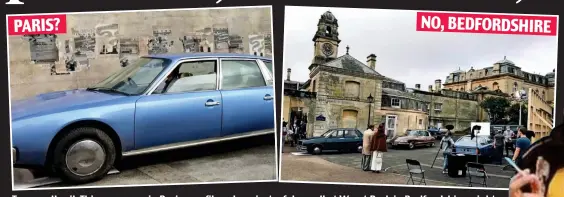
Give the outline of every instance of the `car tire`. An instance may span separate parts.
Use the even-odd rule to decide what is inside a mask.
[[[414,143],[412,142],[410,142],[408,146],[409,149],[414,149],[415,147]]]
[[[359,153],[362,153],[363,149],[363,148],[362,144],[357,144],[357,150],[355,150]]]
[[[54,149],[53,156],[53,169],[61,179],[75,183],[87,183],[102,179],[112,168],[116,159],[116,152],[114,144],[110,137],[100,129],[87,127],[84,127],[75,129],[58,141]],[[87,158],[84,156],[76,156],[81,151],[86,151]],[[88,160],[87,166],[82,163],[86,158]],[[83,167],[80,169],[76,167]]]
[[[312,151],[312,152],[314,155],[318,155],[322,153],[322,149],[321,146],[317,145],[315,146],[313,146]]]
[[[435,145],[435,143],[433,142],[429,144],[429,147],[434,147]]]

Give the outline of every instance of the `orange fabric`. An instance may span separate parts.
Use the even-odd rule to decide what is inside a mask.
[[[564,168],[560,168],[555,174],[548,186],[547,191],[547,197],[564,197]]]

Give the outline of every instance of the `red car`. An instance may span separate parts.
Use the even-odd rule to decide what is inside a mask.
[[[430,147],[435,145],[435,137],[432,136],[428,131],[422,130],[413,130],[407,132],[407,135],[399,137],[393,140],[391,143],[392,148],[394,148],[402,146],[408,147],[410,149],[414,149],[415,147],[428,146]]]

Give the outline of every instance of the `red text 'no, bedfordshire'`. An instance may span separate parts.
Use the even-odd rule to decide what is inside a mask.
[[[499,34],[535,35],[548,36],[557,36],[558,16],[521,15],[497,14],[477,14],[438,12],[417,12],[417,31],[440,32],[480,33]]]

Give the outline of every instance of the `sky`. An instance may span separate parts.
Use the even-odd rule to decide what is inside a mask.
[[[366,63],[367,56],[373,53],[377,55],[376,71],[385,76],[404,82],[407,88],[414,88],[415,84],[421,84],[421,88],[425,89],[437,79],[445,81],[447,76],[459,68],[466,71],[473,67],[477,69],[491,66],[505,56],[524,71],[545,75],[557,67],[557,36],[504,35],[459,33],[429,32],[416,32],[416,11],[346,8],[302,7],[287,6],[285,10],[284,61],[284,80],[287,79],[287,68],[292,68],[291,80],[304,82],[309,79],[309,72],[308,67],[312,62],[314,49],[312,39],[317,29],[317,24],[321,15],[328,10],[332,12],[338,21],[340,43],[338,52],[340,56],[346,54],[346,45],[350,47],[349,54],[359,60]]]

